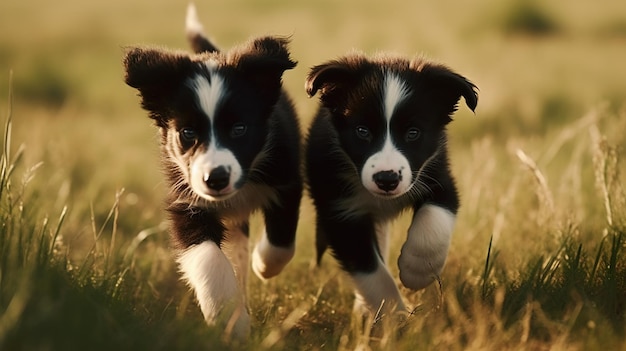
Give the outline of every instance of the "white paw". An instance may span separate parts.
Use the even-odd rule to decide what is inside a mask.
[[[246,339],[250,331],[250,318],[246,308],[244,294],[239,285],[231,264],[223,253],[214,242],[206,241],[200,244],[192,246],[180,254],[177,260],[184,278],[193,289],[207,324],[212,325],[217,325],[225,329],[225,335],[231,335],[238,339]]]
[[[259,278],[263,280],[271,278],[279,274],[295,254],[295,247],[293,246],[285,248],[272,245],[264,234],[254,250],[252,257],[252,269]]]
[[[355,285],[355,300],[354,311],[362,315],[369,314],[375,318],[397,312],[407,311],[401,296],[391,275],[382,262],[379,262],[377,269],[370,273],[357,273],[350,275]]]
[[[402,247],[398,262],[400,273],[400,279],[404,286],[410,289],[417,290],[424,288],[433,282],[439,275],[444,267],[447,256],[456,215],[445,209],[434,205],[425,205],[415,213],[409,230],[407,239]]]

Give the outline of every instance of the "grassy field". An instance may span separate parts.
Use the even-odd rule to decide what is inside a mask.
[[[248,344],[226,344],[220,331],[207,328],[189,290],[180,282],[170,253],[162,204],[165,191],[158,163],[157,133],[140,107],[134,90],[124,85],[121,58],[124,46],[142,43],[186,49],[183,28],[186,3],[160,0],[81,2],[74,0],[8,0],[0,2],[0,121],[4,121],[0,175],[0,350],[182,350],[186,349],[359,350],[474,350],[611,350],[626,349],[626,195],[624,187],[626,131],[626,3],[620,0],[591,1],[479,0],[470,2],[440,1],[262,1],[196,2],[201,20],[218,45],[228,47],[257,34],[291,35],[293,57],[300,64],[283,76],[306,128],[317,103],[304,94],[303,81],[309,67],[357,48],[369,53],[385,50],[407,55],[421,55],[445,63],[474,82],[481,91],[476,115],[461,108],[449,129],[452,166],[463,199],[448,261],[440,282],[420,292],[402,291],[415,312],[402,326],[387,325],[374,332],[351,319],[352,286],[329,256],[319,268],[313,268],[313,210],[309,199],[304,199],[295,258],[283,274],[265,284],[253,277],[249,280],[249,301],[254,328]],[[391,271],[397,276],[396,260],[410,218],[402,216],[394,226]],[[252,239],[256,240],[260,221],[254,217]]]

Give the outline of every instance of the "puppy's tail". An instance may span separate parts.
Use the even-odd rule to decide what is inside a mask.
[[[195,5],[192,3],[190,3],[187,8],[186,23],[186,32],[187,38],[192,48],[195,53],[214,52],[219,51],[217,47],[212,44],[207,38],[204,33],[204,28],[201,22],[199,21]]]

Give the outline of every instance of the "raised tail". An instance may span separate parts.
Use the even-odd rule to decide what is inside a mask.
[[[187,38],[192,48],[195,53],[215,52],[220,50],[210,42],[207,38],[204,33],[204,28],[202,24],[198,18],[196,9],[194,4],[190,3],[187,8],[186,23],[186,32]]]

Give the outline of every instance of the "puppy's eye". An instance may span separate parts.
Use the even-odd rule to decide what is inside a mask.
[[[407,132],[405,137],[406,141],[414,141],[418,139],[420,135],[421,134],[419,129],[415,128],[410,128]]]
[[[179,135],[182,142],[187,144],[195,142],[197,138],[197,134],[196,131],[190,128],[184,128],[179,131]]]
[[[369,141],[371,140],[371,134],[368,128],[364,126],[357,126],[356,129],[356,135],[360,138]]]
[[[234,137],[238,137],[242,136],[246,133],[247,129],[247,127],[245,124],[241,123],[238,123],[234,124],[231,130],[231,136]]]

